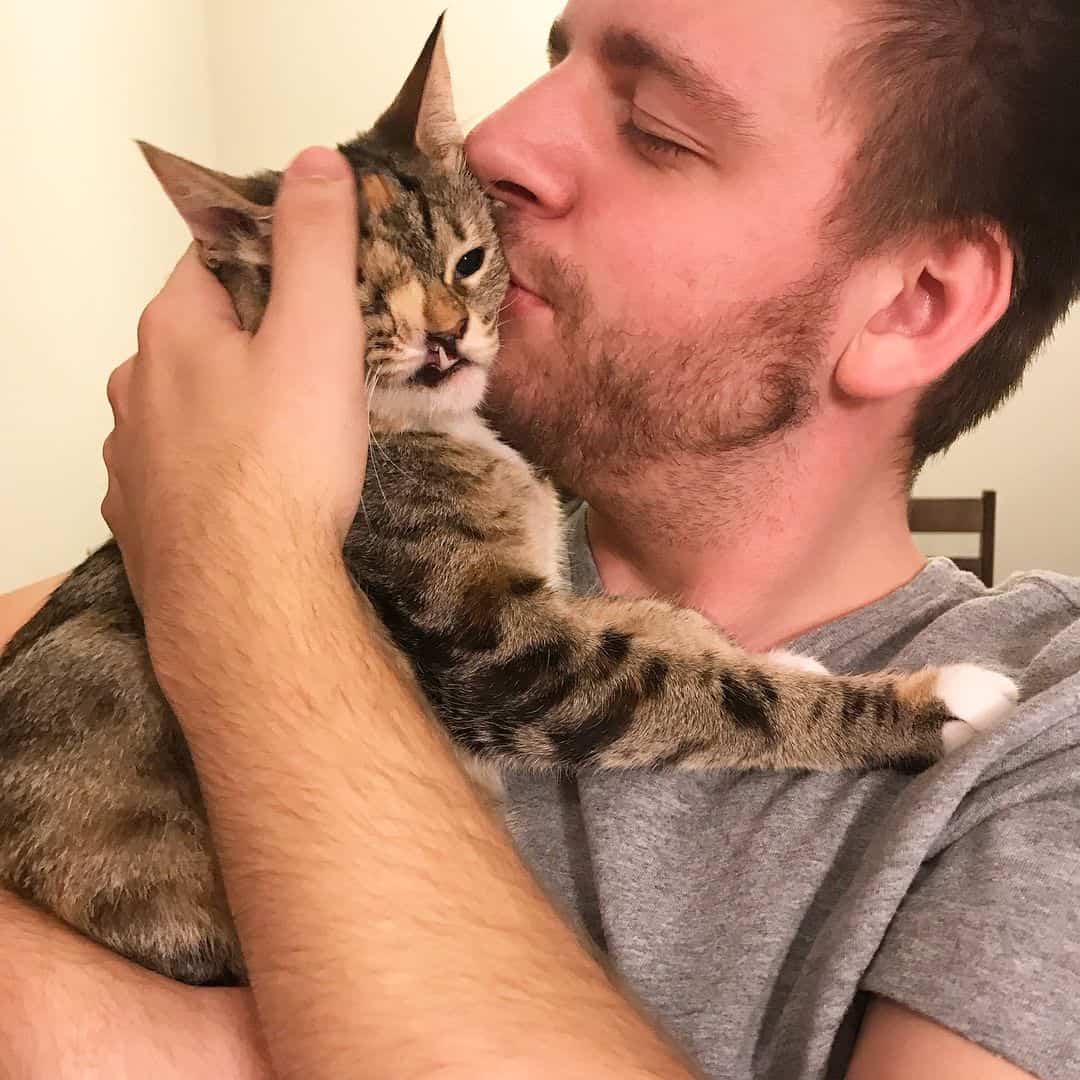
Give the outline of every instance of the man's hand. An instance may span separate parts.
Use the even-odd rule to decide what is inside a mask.
[[[338,152],[313,147],[297,157],[284,176],[275,207],[273,239],[274,273],[271,300],[260,330],[252,336],[241,329],[228,294],[190,249],[140,321],[138,354],[112,373],[108,389],[116,424],[104,447],[110,485],[101,510],[119,543],[151,637],[158,618],[174,623],[193,607],[182,600],[231,559],[244,560],[253,549],[302,548],[304,555],[335,557],[355,513],[363,483],[368,437],[364,383],[364,332],[356,292],[357,239],[356,196],[352,170]]]
[[[547,1076],[689,1080],[693,1071],[615,986],[543,896],[465,775],[407,667],[344,570],[340,543],[359,502],[367,437],[359,308],[355,295],[355,195],[351,181],[304,181],[292,171],[275,208],[275,290],[262,329],[251,339],[238,329],[221,292],[189,255],[143,321],[138,359],[119,370],[110,391],[117,423],[106,452],[111,484],[104,510],[122,548],[144,614],[155,671],[180,721],[194,760],[273,1069],[279,1077],[320,1080],[361,1073],[379,1078]]]

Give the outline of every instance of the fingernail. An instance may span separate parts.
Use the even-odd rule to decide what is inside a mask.
[[[349,175],[349,165],[340,153],[327,147],[316,146],[305,149],[288,165],[287,174],[294,178],[326,180],[343,180]]]

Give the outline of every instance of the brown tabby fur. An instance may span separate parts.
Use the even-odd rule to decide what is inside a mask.
[[[355,168],[363,203],[358,291],[368,330],[372,447],[363,505],[345,548],[348,563],[463,755],[500,766],[537,769],[922,767],[940,758],[947,708],[934,694],[934,673],[843,678],[804,672],[739,651],[702,617],[661,602],[574,598],[564,587],[565,552],[558,500],[553,488],[491,434],[475,413],[497,345],[497,320],[509,279],[485,196],[464,168],[440,37],[434,33],[400,97],[372,131],[341,148]],[[216,864],[199,787],[180,729],[154,678],[137,609],[112,542],[81,564],[0,657],[0,882],[121,954],[160,972],[193,983],[243,981],[246,973]],[[256,329],[270,290],[270,233],[278,173],[234,180],[145,146],[148,159],[200,241],[204,257],[230,291],[245,327]],[[446,342],[473,362],[439,382],[440,345]],[[463,253],[484,250],[484,266],[465,278],[452,273]]]

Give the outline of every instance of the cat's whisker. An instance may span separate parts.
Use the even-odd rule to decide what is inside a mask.
[[[370,424],[370,397],[369,400],[369,427],[370,449],[373,455],[376,452],[382,455],[383,462],[389,465],[407,480],[412,481],[416,479],[400,467],[379,440]],[[373,393],[381,373],[377,373],[371,389]],[[382,491],[380,476],[375,472],[376,479]]]
[[[394,469],[407,480],[415,481],[416,477],[403,469],[393,458],[379,441],[373,432],[371,432],[371,438],[373,447],[378,449],[382,456],[383,461]]]
[[[368,404],[369,450],[377,450],[383,454],[383,459],[387,459],[386,453],[381,446],[370,423],[370,400],[376,389],[381,372],[374,370],[371,387],[369,391]],[[371,469],[385,504],[386,501],[386,493],[381,480],[376,462],[376,455],[369,452],[368,464]]]
[[[371,397],[376,377],[376,370],[369,367],[365,373],[365,396],[367,415],[366,417],[369,435],[369,440],[372,436],[371,425]],[[371,521],[364,498],[363,490],[361,490],[360,501],[360,508],[364,515],[365,521],[369,529],[371,529]]]
[[[371,469],[373,475],[380,490],[384,503],[386,502],[386,494],[380,477],[375,455],[369,455],[368,461],[368,465]]]

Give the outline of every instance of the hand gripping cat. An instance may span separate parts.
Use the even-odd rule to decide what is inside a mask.
[[[799,657],[748,655],[698,614],[658,601],[574,597],[567,589],[561,512],[555,490],[487,428],[477,412],[498,347],[498,320],[509,278],[487,197],[465,166],[439,26],[396,100],[371,131],[339,147],[354,168],[361,199],[357,300],[366,320],[371,452],[362,506],[344,549],[348,566],[466,761],[495,770],[921,768],[1009,714],[1017,688],[1003,676],[970,666],[840,678]],[[81,564],[0,655],[0,883],[120,953],[156,971],[192,983],[242,983],[246,971],[214,855],[197,779],[180,728],[153,675],[140,618],[115,543],[108,543]],[[232,179],[143,144],[148,162],[196,236],[205,261],[228,289],[244,327],[255,330],[267,303],[272,275],[270,238],[279,173]]]

